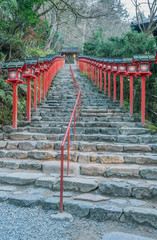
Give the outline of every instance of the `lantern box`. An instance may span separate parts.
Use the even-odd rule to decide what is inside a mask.
[[[126,66],[122,64],[123,65],[119,65],[118,68],[118,72],[119,74],[123,74],[126,73]]]
[[[133,62],[137,64],[138,70],[137,77],[140,76],[147,76],[147,77],[152,74],[150,71],[150,65],[153,64],[151,63],[155,61],[155,56],[153,55],[134,55],[133,58]]]
[[[13,83],[11,84],[15,83],[20,84],[25,84],[25,83],[22,79],[22,67],[24,66],[24,62],[22,61],[13,61],[15,60],[4,63],[3,68],[8,70],[8,79],[5,81],[8,83]]]
[[[135,76],[137,73],[137,64],[133,62],[133,59],[131,58],[123,58],[123,64],[126,65],[126,69],[127,73],[126,71],[125,76],[131,76],[131,75]]]
[[[37,59],[35,60],[31,58],[29,58],[25,60],[26,66],[27,64],[27,69],[24,71],[23,76],[25,78],[29,78],[34,79],[36,77],[35,74],[35,66],[37,62]]]

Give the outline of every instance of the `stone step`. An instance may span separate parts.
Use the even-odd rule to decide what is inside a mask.
[[[138,143],[146,143],[144,144],[151,143],[155,143],[156,145],[157,139],[157,135],[149,135],[151,134],[139,135],[114,135],[96,134],[76,134],[76,141],[86,141],[93,142],[91,141],[106,142],[125,143],[133,144]],[[15,132],[8,134],[5,136],[9,139],[18,141],[19,140],[23,141],[24,140],[41,140],[62,141],[64,137],[64,134],[43,134],[24,132]],[[70,136],[73,141],[73,134],[70,135]]]
[[[65,211],[77,217],[82,218],[87,218],[98,222],[108,221],[106,220],[128,223],[137,224],[141,226],[143,224],[149,227],[150,232],[150,227],[157,228],[157,208],[156,204],[147,200],[141,200],[126,198],[103,197],[100,195],[96,195],[93,193],[83,193],[83,194],[71,192],[63,192],[64,199],[63,206]],[[8,185],[0,184],[0,199],[2,203],[6,201],[11,204],[22,207],[26,207],[41,206],[43,210],[49,211],[59,211],[59,207],[60,199],[59,200],[60,193],[52,190],[52,187],[54,180],[51,176],[49,179],[50,184],[48,185],[46,180],[43,176],[43,185],[48,187],[51,189],[47,189],[36,187],[32,188],[31,186],[20,186],[20,193],[18,186],[12,186]],[[119,237],[118,232],[115,237]],[[154,228],[152,231],[154,232]],[[132,235],[129,239],[131,239]],[[106,237],[102,239],[106,239]],[[127,237],[128,240],[128,234]]]
[[[90,122],[76,122],[76,130],[78,126],[79,127],[86,127],[90,128],[101,127],[109,127],[124,128],[129,127],[127,128],[134,127],[138,127],[138,128],[142,127],[141,123],[137,122],[97,122],[92,122],[88,121]],[[20,126],[22,127],[26,126],[37,127],[63,127],[68,126],[68,123],[70,122],[64,122],[58,121],[60,122],[48,121],[30,121],[32,122],[19,121],[18,124],[19,128],[18,126],[17,132],[20,128]],[[7,126],[3,128],[4,132],[8,132],[15,131],[11,126],[10,128]],[[72,123],[71,126],[72,128],[74,125],[74,123]]]
[[[94,127],[79,127],[77,126],[75,130],[75,133],[90,134],[100,134],[101,137],[101,134],[116,135],[136,135],[147,134],[151,133],[151,131],[150,129],[133,127],[131,128],[121,128],[119,129],[115,127]],[[22,131],[25,132],[37,133],[52,134],[56,134],[65,133],[67,129],[67,126],[61,127],[58,126],[56,127],[34,127],[29,126],[29,127],[18,128],[18,132]],[[74,133],[74,129],[73,126],[70,130],[71,133]]]
[[[100,151],[106,152],[104,151],[111,152],[117,152],[138,153],[147,153],[151,152],[155,154],[156,152],[157,154],[157,144],[146,144],[148,145],[142,144],[119,144],[113,143],[115,144],[109,143],[95,142],[91,143],[87,142],[71,141],[70,144],[70,150],[74,150],[82,152],[102,152]],[[15,149],[24,150],[32,150],[36,149],[49,150],[61,150],[61,145],[62,141],[47,141],[49,140],[41,141],[29,141],[31,140],[23,141],[11,141],[8,140],[4,141],[0,141],[0,149],[9,150],[17,150]],[[65,149],[67,149],[67,142],[65,145]]]
[[[71,176],[64,176],[64,182],[63,186],[65,191],[71,191],[87,193],[92,191],[96,191],[98,193],[106,196],[119,197],[126,197],[140,199],[156,199],[157,196],[156,181],[140,179],[134,180],[113,178],[111,179],[99,177],[93,177],[81,176],[77,177]],[[50,185],[53,190],[58,191],[60,190],[60,180],[59,176],[53,174],[49,175],[49,174],[32,171],[25,171],[20,169],[12,170],[3,168],[5,169],[1,169],[0,178],[0,183],[6,184],[17,185],[23,186],[32,184],[39,187],[47,187]]]
[[[130,165],[129,163],[125,161],[125,158],[118,158],[118,156],[110,157],[111,156],[102,157],[98,157],[98,161],[94,161],[89,164],[89,162],[84,160],[85,155],[80,154],[77,158],[77,155],[70,154],[70,160],[74,161],[76,159],[77,162],[70,163],[70,173],[77,175],[79,174],[89,176],[101,176],[107,178],[115,177],[120,178],[137,178],[142,179],[157,180],[157,173],[156,160],[147,166],[146,165],[147,163],[141,161],[138,165],[138,162]],[[27,153],[27,158],[22,158],[22,152],[18,153],[19,152],[14,152],[14,156],[16,156],[16,161],[11,155],[8,155],[8,158],[1,158],[0,163],[0,167],[5,167],[11,169],[16,169],[21,168],[19,169],[41,170],[41,168],[44,172],[53,173],[60,173],[60,161],[53,161],[60,159],[60,153],[53,158],[47,155],[41,158],[40,155],[44,155],[44,152],[38,152],[38,158],[35,154],[36,152],[31,151]],[[63,159],[67,161],[67,154]],[[49,155],[53,153],[50,151]],[[30,155],[34,155],[31,158]],[[67,153],[65,150],[65,155]],[[17,154],[19,156],[17,159]]]

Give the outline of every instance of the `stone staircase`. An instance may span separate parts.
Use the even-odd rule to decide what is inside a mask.
[[[157,134],[152,134],[150,130],[142,126],[137,117],[130,117],[128,111],[119,108],[119,103],[113,103],[102,93],[97,89],[91,81],[79,73],[75,66],[72,66],[74,73],[81,88],[82,94],[82,109],[80,115],[80,120],[76,127],[76,142],[73,141],[73,126],[72,124],[70,135],[71,139],[70,152],[70,176],[67,175],[67,166],[66,162],[67,158],[67,144],[65,147],[64,205],[65,210],[76,214],[80,217],[88,217],[100,221],[110,220],[131,221],[147,224],[157,228]],[[37,111],[32,113],[32,121],[29,123],[24,120],[19,122],[17,131],[13,129],[9,126],[5,126],[0,136],[0,201],[8,200],[10,203],[25,206],[42,203],[44,209],[58,209],[59,205],[60,171],[61,145],[77,96],[75,93],[74,86],[70,73],[69,67],[67,64],[58,74],[48,92],[47,97],[38,107]]]

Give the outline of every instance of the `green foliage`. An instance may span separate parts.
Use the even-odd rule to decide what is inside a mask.
[[[44,56],[48,54],[51,54],[51,50],[48,50],[46,51],[39,48],[28,48],[27,51],[27,55],[29,56],[36,57],[40,57]]]
[[[26,57],[27,50],[28,46],[34,48],[44,48],[46,43],[47,38],[49,37],[50,31],[47,20],[43,18],[41,19],[34,10],[34,4],[38,4],[43,3],[48,1],[46,0],[0,0],[0,20],[1,18],[0,25],[0,58],[4,60],[4,58],[8,60],[16,58],[22,58]]]
[[[146,34],[142,33],[139,33],[133,30],[122,35],[122,37],[116,37],[114,36],[109,38],[108,41],[104,41],[102,34],[101,29],[98,29],[98,31],[94,33],[91,39],[84,44],[84,53],[85,55],[89,55],[105,57],[113,57],[113,58],[117,57],[121,58],[122,57],[131,57],[135,54],[154,53],[156,49],[156,43],[154,38],[149,38]]]

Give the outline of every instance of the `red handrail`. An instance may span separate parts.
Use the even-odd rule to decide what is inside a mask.
[[[65,134],[61,145],[61,168],[60,185],[60,212],[63,212],[63,182],[64,164],[64,146],[68,135],[68,154],[67,169],[67,173],[69,176],[69,162],[70,152],[69,154],[70,146],[70,129],[73,118],[74,118],[74,142],[75,140],[75,133],[76,115],[76,109],[78,105],[78,122],[79,120],[79,112],[81,108],[81,89],[76,79],[72,70],[71,66],[70,65],[70,69],[74,83],[74,85],[76,93],[78,93],[78,96],[73,110],[69,123]]]

